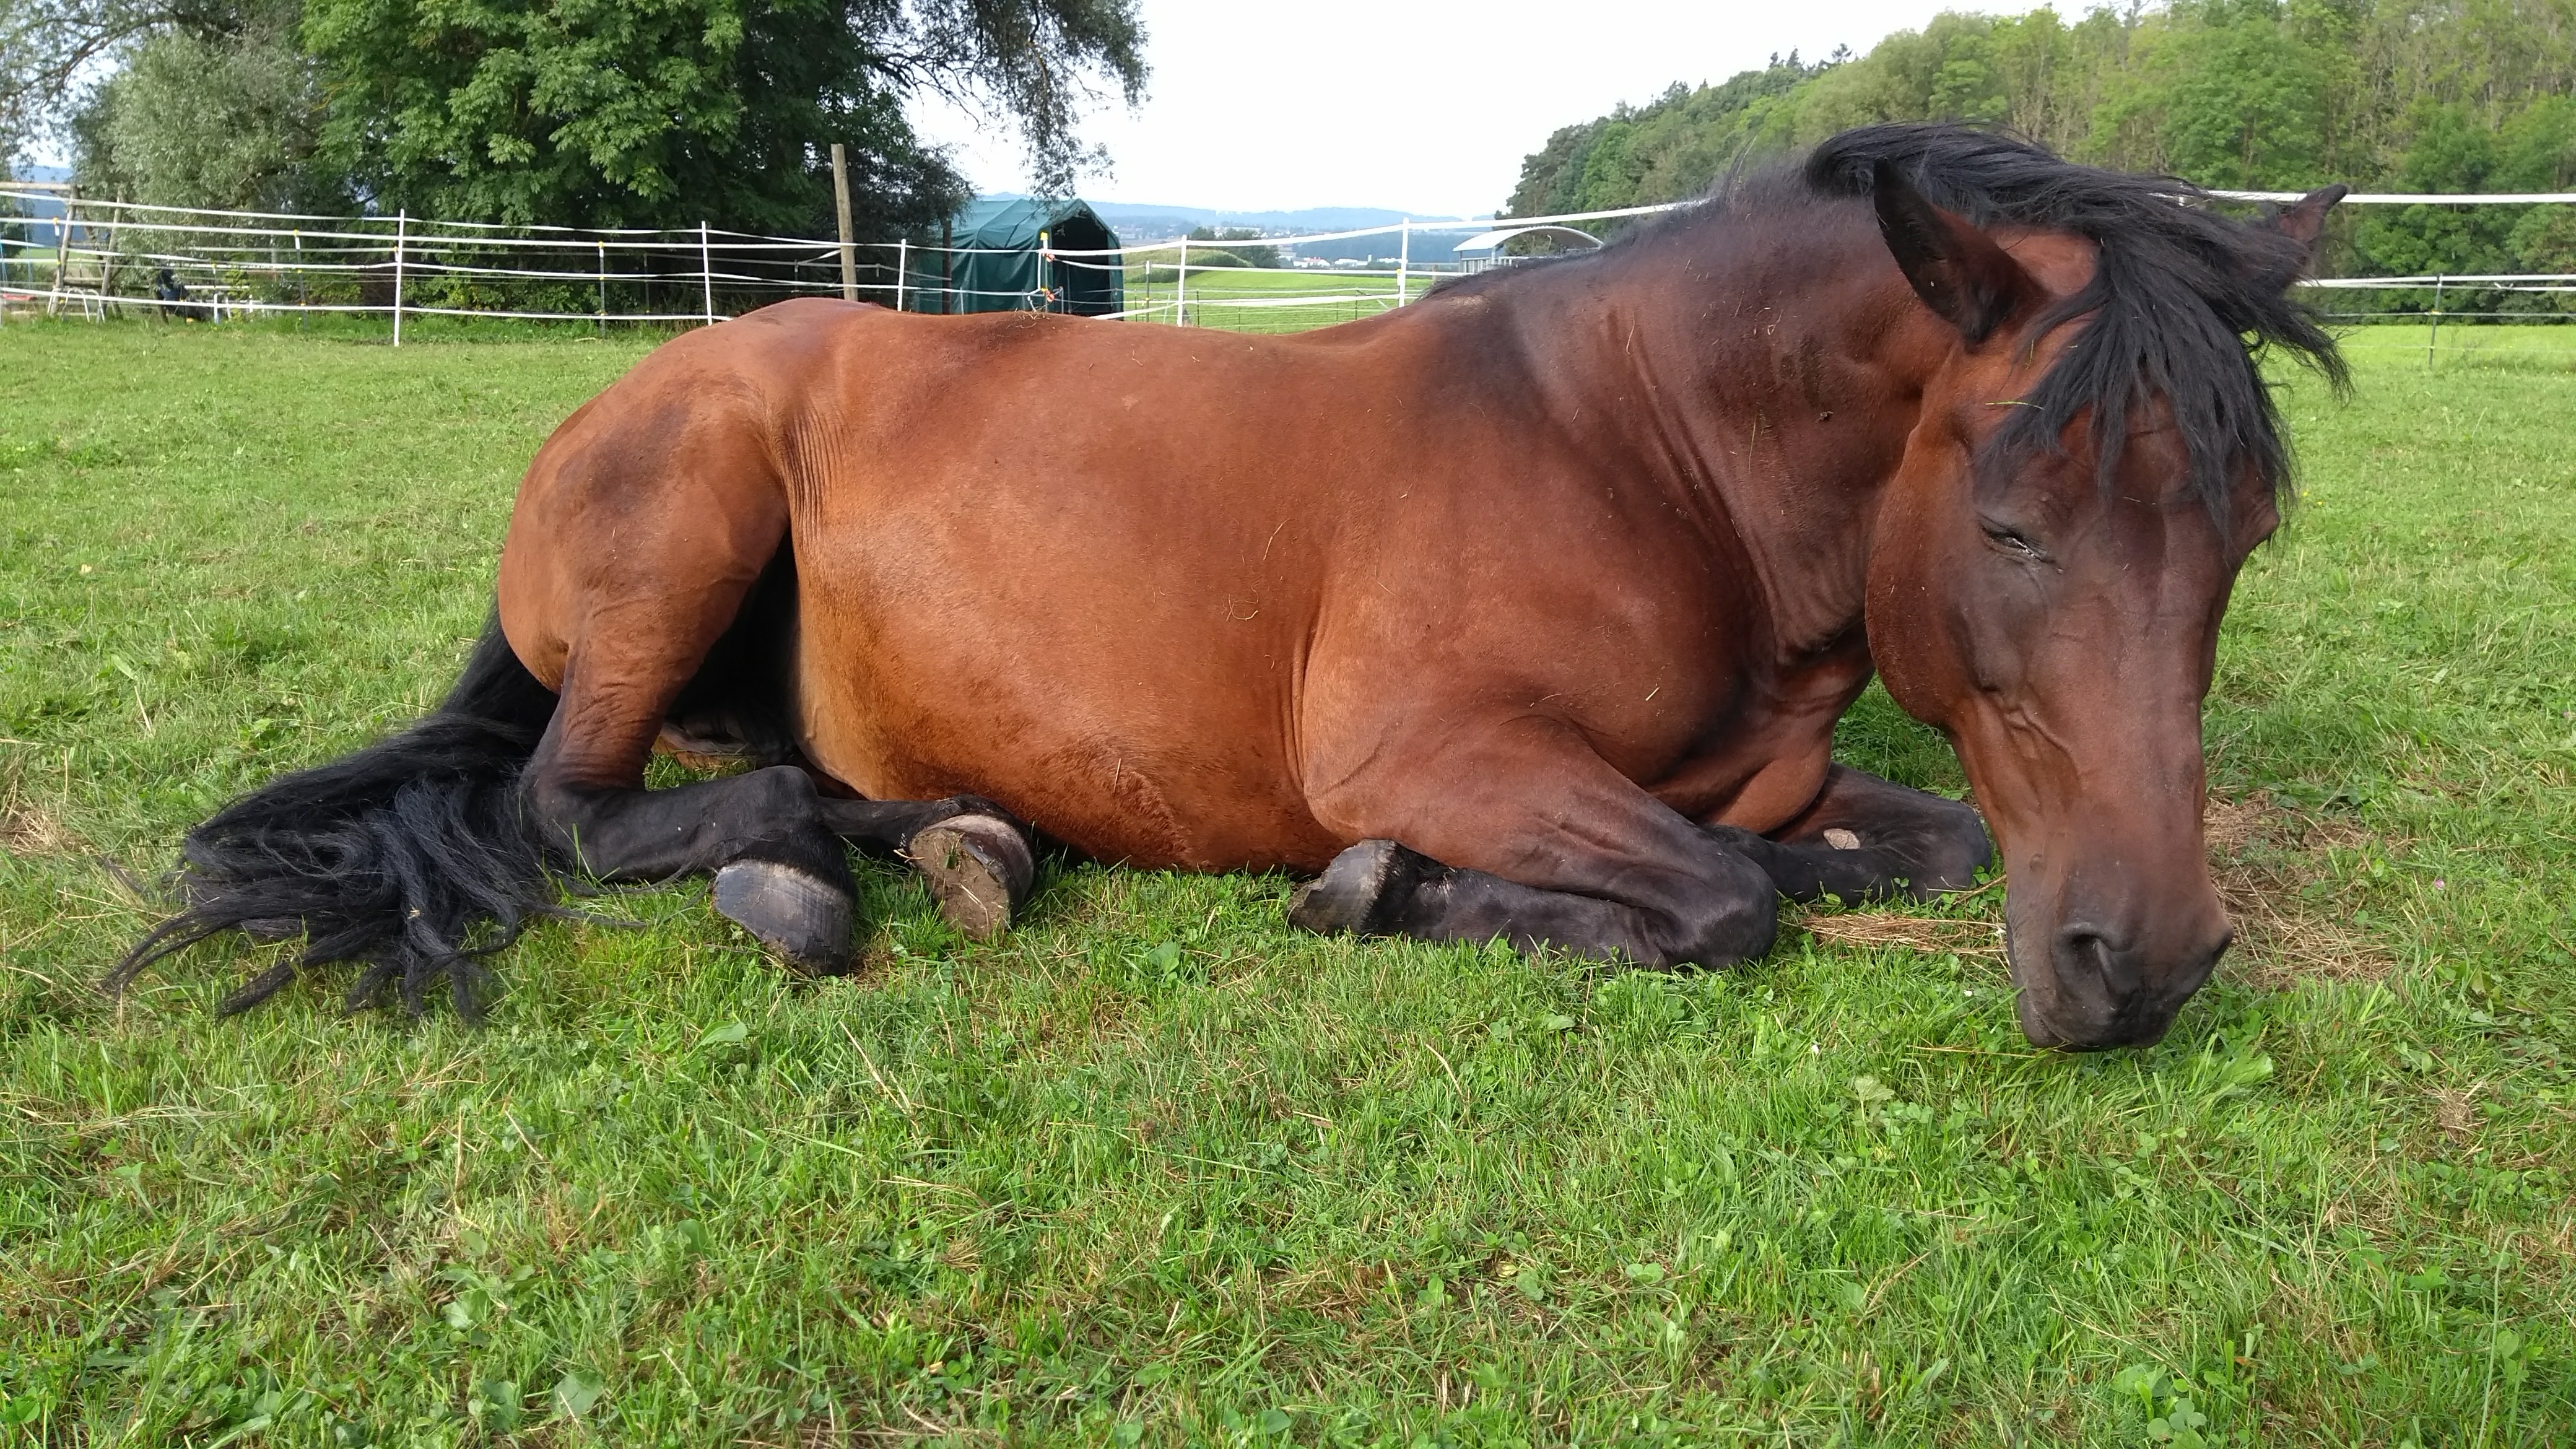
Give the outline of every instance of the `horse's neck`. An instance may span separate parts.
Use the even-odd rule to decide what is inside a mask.
[[[1787,657],[1857,646],[1871,519],[1918,417],[1923,382],[1949,350],[1949,333],[1913,300],[1875,233],[1851,236],[1850,217],[1826,213],[1811,219],[1753,221],[1698,248],[1666,245],[1630,258],[1604,256],[1602,276],[1581,278],[1572,267],[1531,291],[1531,321],[1557,337],[1583,337],[1587,342],[1546,385],[1562,393],[1557,410],[1604,432],[1605,455],[1623,458],[1621,486],[1655,490],[1699,523],[1727,564],[1748,566],[1760,582],[1777,648]]]

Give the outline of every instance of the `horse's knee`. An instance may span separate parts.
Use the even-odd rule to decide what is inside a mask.
[[[1758,959],[1770,952],[1777,935],[1777,893],[1768,874],[1749,860],[1730,855],[1729,863],[1717,868],[1703,889],[1658,913],[1667,917],[1657,934],[1670,944],[1666,960],[1647,964],[1717,967]]]

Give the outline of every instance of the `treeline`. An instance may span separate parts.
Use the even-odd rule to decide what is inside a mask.
[[[2097,9],[2070,25],[2049,9],[2011,17],[1942,13],[1920,32],[1898,32],[1864,54],[1804,65],[1795,57],[1694,90],[1677,85],[1655,101],[1560,130],[1529,158],[1504,214],[1525,216],[1615,208],[1696,196],[1737,163],[1803,148],[1850,126],[1892,120],[1954,120],[2008,125],[2079,161],[2175,175],[2215,189],[2299,190],[2338,180],[2362,189],[2413,192],[2576,191],[2576,0],[2182,0],[2159,8]],[[2356,208],[2340,222],[2329,268],[2350,275],[2576,272],[2576,206]],[[2549,296],[2491,298],[2500,308],[2555,306]]]

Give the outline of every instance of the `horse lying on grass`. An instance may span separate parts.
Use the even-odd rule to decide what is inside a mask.
[[[226,1003],[248,1006],[315,962],[361,961],[353,1004],[447,979],[460,1010],[475,1011],[476,958],[554,900],[549,863],[607,879],[714,873],[714,906],[801,967],[844,969],[856,923],[845,841],[903,851],[967,932],[1003,928],[1032,883],[1029,826],[1096,858],[1161,867],[1317,871],[1290,911],[1307,928],[1556,946],[1645,966],[1743,962],[1773,944],[1776,897],[1922,895],[1966,886],[1991,857],[1976,811],[1832,763],[1832,727],[1872,675],[1953,741],[2009,868],[2008,937],[2022,1025],[2034,1043],[2101,1047],[2157,1040],[2230,940],[2203,853],[2200,712],[2234,575],[2278,520],[2285,450],[2252,350],[2279,343],[2341,378],[2332,343],[2287,297],[2339,187],[2257,224],[2228,220],[2184,184],[2076,167],[2018,140],[1954,127],[1859,129],[1600,253],[1453,282],[1394,314],[1290,338],[1258,338],[1033,315],[930,319],[818,299],[785,303],[673,340],[561,425],[530,466],[502,554],[496,617],[446,704],[407,733],[234,802],[187,839],[184,911],[142,940],[111,981],[226,927],[310,939]],[[644,789],[655,743],[752,761],[732,778]]]

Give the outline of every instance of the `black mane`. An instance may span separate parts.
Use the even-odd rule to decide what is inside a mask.
[[[2177,179],[2116,172],[2067,162],[2033,142],[1993,130],[1938,123],[1892,123],[1853,129],[1827,140],[1805,158],[1723,178],[1705,201],[1602,249],[1529,270],[1546,270],[1642,248],[1696,244],[1705,225],[1825,198],[1869,198],[1877,162],[1894,162],[1929,200],[1981,226],[2025,226],[2080,234],[2098,245],[2098,266],[2091,284],[2053,306],[2025,335],[2033,340],[2072,319],[2091,318],[2080,345],[2067,348],[1990,444],[1989,462],[2060,447],[2065,427],[2090,407],[2106,483],[2134,411],[2164,397],[2187,450],[2191,488],[2215,509],[2224,503],[2233,480],[2248,463],[2277,497],[2290,471],[2273,398],[2256,365],[2263,348],[2280,344],[2342,388],[2346,371],[2332,338],[2284,290],[2308,261],[2301,245],[2269,225],[2243,223],[2212,209],[2207,192]],[[1495,270],[1438,289],[1481,290],[1513,274]]]
[[[2058,447],[2067,425],[2089,407],[2105,480],[2123,444],[2131,411],[2161,395],[2188,451],[2191,487],[2214,508],[2222,504],[2239,469],[2248,464],[2276,494],[2288,482],[2288,460],[2273,399],[2256,363],[2263,348],[2280,344],[2342,388],[2347,375],[2333,339],[2284,290],[2308,263],[2304,246],[2270,226],[2244,224],[2210,209],[2207,192],[2174,178],[2127,174],[2070,163],[2019,137],[1949,124],[1885,124],[1848,131],[1819,145],[1802,167],[1806,186],[1824,195],[1868,197],[1878,161],[1895,162],[1931,201],[1982,226],[2017,225],[2069,232],[2096,242],[2099,260],[2093,281],[2043,314],[2025,335],[2035,338],[2078,316],[2092,318],[2080,344],[2066,349],[1991,444],[2002,456]]]

